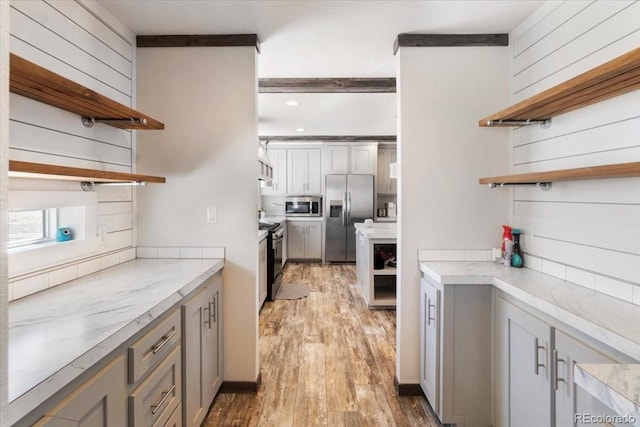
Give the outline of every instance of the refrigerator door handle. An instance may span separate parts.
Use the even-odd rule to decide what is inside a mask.
[[[351,220],[351,196],[349,191],[347,194],[347,226]]]
[[[345,226],[346,224],[346,208],[347,198],[347,194],[345,191],[343,194],[343,200],[341,216],[342,222],[342,226]]]

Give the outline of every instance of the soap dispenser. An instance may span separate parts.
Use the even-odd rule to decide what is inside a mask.
[[[518,229],[512,229],[513,243],[513,252],[511,258],[511,266],[514,267],[519,268],[523,267],[523,258],[521,253],[520,244],[520,237],[523,233]]]

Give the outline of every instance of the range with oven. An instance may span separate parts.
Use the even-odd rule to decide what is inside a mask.
[[[283,221],[281,222],[259,222],[259,230],[268,230],[267,241],[267,301],[273,301],[280,287],[282,279],[283,243],[286,223]]]

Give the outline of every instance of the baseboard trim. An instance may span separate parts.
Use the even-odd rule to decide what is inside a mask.
[[[394,385],[396,389],[398,396],[424,396],[423,392],[419,384],[400,384],[397,377],[394,377]]]
[[[261,373],[259,373],[255,381],[223,381],[223,382],[220,388],[219,393],[256,393],[261,385]]]

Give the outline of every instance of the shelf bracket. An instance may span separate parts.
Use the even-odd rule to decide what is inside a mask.
[[[539,182],[535,183],[490,183],[487,185],[491,188],[500,188],[510,186],[535,186],[539,188],[543,191],[550,191],[552,188],[552,182]]]
[[[541,128],[546,129],[551,126],[551,118],[547,119],[535,120],[487,120],[486,126],[493,126],[506,125],[511,126],[526,126],[534,124],[539,124]]]
[[[116,119],[98,118],[83,116],[81,118],[82,123],[85,127],[89,128],[93,127],[97,123],[118,123],[139,125],[146,126],[148,121],[144,118],[134,118]]]
[[[83,181],[80,183],[83,191],[93,191],[96,186],[146,186],[148,182],[144,181],[117,182],[99,182],[87,181]]]

